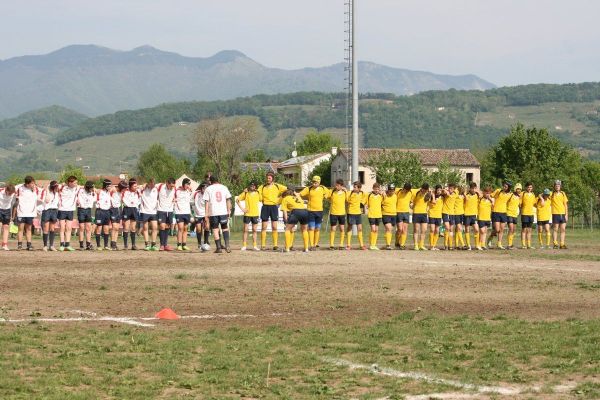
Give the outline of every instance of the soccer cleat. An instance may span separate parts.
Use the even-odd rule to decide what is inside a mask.
[[[329,246],[329,250],[335,250],[335,247],[333,246]]]
[[[506,248],[500,244],[498,244],[497,249],[502,250],[506,250]]]
[[[178,250],[176,251],[183,251],[183,247],[180,245],[178,245],[176,249]]]
[[[540,245],[539,249],[544,249],[544,246],[542,245]]]
[[[138,250],[137,246],[136,245],[132,245],[131,248],[132,251]]]
[[[93,244],[92,246],[91,244],[87,246],[86,249],[88,251],[90,251],[94,250]]]
[[[485,251],[489,250],[488,247],[484,246],[480,248],[482,249],[481,250]]]
[[[159,251],[165,251],[165,246],[160,245],[162,246],[159,247]]]
[[[184,251],[188,251],[190,250],[188,246],[185,244],[183,245],[182,246],[182,250]]]
[[[415,245],[414,247],[414,251],[420,251],[420,249],[418,245]]]
[[[345,250],[345,247],[344,246],[340,246],[336,249],[341,250]]]
[[[28,251],[33,251],[34,250],[32,246],[27,246],[26,249]]]
[[[248,249],[246,248],[248,247],[244,246],[239,250],[241,251],[245,251]],[[285,249],[288,250],[290,249]]]
[[[151,251],[151,247],[152,246],[148,245],[144,247],[144,250],[147,251]]]
[[[528,249],[528,247],[526,246],[521,246],[520,249]]]
[[[113,251],[113,248],[106,246],[103,248],[103,251]]]
[[[3,245],[2,248],[3,251],[10,251],[10,250],[7,245]]]
[[[266,251],[266,247],[265,246],[261,246],[261,251]]]
[[[260,248],[259,248],[256,246],[254,246],[253,249],[255,251],[261,251]]]
[[[472,247],[471,246],[467,246],[466,249],[468,251],[472,251]]]
[[[303,253],[309,253],[309,249],[307,248],[306,247],[303,251]]]
[[[560,249],[567,249],[567,247],[564,243],[563,245],[560,245]]]
[[[514,246],[510,245],[512,246],[508,246],[507,245],[506,250],[514,250]]]
[[[165,245],[167,246],[164,246],[164,251],[172,251],[175,249],[169,245]]]
[[[440,249],[436,247],[432,247],[428,250],[433,251],[440,251]]]
[[[279,247],[278,249],[278,246],[274,246],[273,249],[273,251],[278,251]]]
[[[66,246],[68,247],[65,247],[65,251],[68,251],[71,252],[76,250],[72,247],[70,246]]]
[[[231,253],[231,248],[228,244],[228,246],[226,246],[226,251],[227,253]]]
[[[56,252],[57,250],[54,246],[50,246],[49,249],[51,251]]]
[[[352,249],[351,246],[348,245],[344,248],[347,250],[351,250]]]
[[[475,250],[481,251],[484,249],[480,246],[479,246],[475,248],[477,249]]]
[[[222,253],[222,249],[221,248],[217,248],[214,252],[214,253],[218,253],[216,254]]]
[[[65,250],[65,247],[64,246],[60,246],[58,250],[59,251],[61,252]]]
[[[558,244],[554,244],[553,247],[553,249],[559,249],[559,245]]]
[[[48,251],[48,247],[47,246],[43,246],[42,250],[46,252]]]
[[[150,251],[158,251],[159,249],[159,247],[155,245],[154,246],[150,246]]]
[[[371,246],[370,245],[369,250],[373,250],[377,251],[381,250],[376,246]]]
[[[385,250],[392,250],[392,247],[388,245],[385,247]]]
[[[100,246],[95,249],[97,251],[103,251],[104,249],[104,248]]]

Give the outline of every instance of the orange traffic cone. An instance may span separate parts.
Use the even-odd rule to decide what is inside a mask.
[[[172,320],[176,320],[180,318],[180,316],[175,313],[172,309],[168,308],[165,308],[156,313],[155,317],[159,319]]]

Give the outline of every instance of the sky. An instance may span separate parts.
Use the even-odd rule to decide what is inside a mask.
[[[224,49],[234,49],[267,66],[289,69],[324,66],[343,61],[344,54],[344,0],[5,0],[0,0],[0,59],[33,54],[44,54],[71,44],[94,44],[125,51],[145,44],[187,56],[206,57]],[[447,74],[475,74],[500,86],[542,82],[553,83],[600,81],[600,0],[356,0],[357,4],[357,50],[359,59],[401,68]]]

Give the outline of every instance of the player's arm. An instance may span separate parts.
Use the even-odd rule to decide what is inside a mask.
[[[565,215],[565,221],[568,222],[568,216],[569,212],[568,207],[568,200],[566,196],[567,195],[564,195],[564,199]]]
[[[243,193],[238,196],[236,200],[236,203],[238,206],[243,212],[245,215],[247,212],[247,208],[243,207],[241,203],[241,200],[247,199],[246,198],[247,189],[245,189]]]

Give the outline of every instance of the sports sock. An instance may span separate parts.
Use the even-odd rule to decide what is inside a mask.
[[[274,230],[272,233],[273,246],[276,247],[278,246],[278,234],[277,230]]]
[[[128,248],[128,244],[129,232],[125,232],[124,230],[123,235],[123,239],[124,247],[127,248]]]
[[[527,246],[530,247],[531,247],[531,239],[527,239]]]
[[[65,242],[65,247],[70,247],[70,240],[69,242]]]
[[[339,246],[342,247],[344,247],[345,238],[345,234],[344,232],[340,232],[340,242]]]
[[[419,242],[419,248],[424,248],[425,246],[425,240],[424,233],[423,235]]]
[[[395,236],[395,244],[396,246],[400,246],[401,245],[401,241],[402,233],[400,231],[396,231]]]
[[[230,235],[229,230],[224,230],[222,235],[225,243],[226,248],[227,247],[229,247],[229,241]]]
[[[288,250],[290,249],[291,245],[291,232],[287,230],[286,229],[284,233],[285,243],[285,249]]]
[[[463,237],[463,232],[458,232],[457,235],[457,247],[459,246],[463,247],[465,246],[464,235]]]
[[[100,247],[101,243],[101,236],[100,234],[96,234],[95,236],[96,244],[97,247]]]
[[[465,233],[465,235],[466,243],[467,247],[471,247],[471,240],[470,233]]]
[[[514,235],[515,234],[509,234],[507,240],[509,248],[510,247],[513,245]]]
[[[538,238],[540,247],[541,246],[543,246],[543,234],[540,232],[538,232]]]
[[[306,250],[308,250],[309,246],[309,232],[307,231],[303,231],[302,233],[304,248]]]
[[[197,233],[196,237],[198,246],[202,245],[202,235],[199,233]]]
[[[203,233],[203,239],[205,244],[208,244],[209,243],[209,239],[210,233],[208,230],[205,230]]]
[[[43,233],[43,243],[44,247],[47,247],[48,243],[48,236],[50,236],[46,233]]]
[[[84,242],[83,241],[79,241],[80,248],[83,248],[84,246]]]
[[[215,239],[215,244],[217,249],[221,249],[222,248],[221,239],[219,238],[220,239]]]
[[[310,246],[313,247],[315,246],[315,240],[314,242],[315,235],[315,231],[313,230],[308,230],[309,234]]]
[[[386,244],[387,246],[391,246],[392,236],[392,232],[386,232],[385,234],[385,238]]]
[[[364,247],[364,239],[362,231],[357,233],[359,244],[362,247],[360,248]]]
[[[335,239],[335,231],[331,230],[330,233],[330,239],[329,243],[330,247],[334,247]]]
[[[347,246],[351,246],[352,232],[351,227],[347,233]]]
[[[136,244],[136,232],[134,231],[132,232],[130,232],[130,237],[132,246],[135,246]]]
[[[264,247],[266,246],[266,242],[267,234],[266,230],[262,230],[261,233],[261,246]]]
[[[320,237],[320,231],[319,229],[315,229],[314,236],[314,245],[315,247],[319,245]]]
[[[369,244],[371,247],[376,245],[377,237],[377,233],[371,231],[369,237]]]
[[[433,233],[429,233],[429,246],[432,247],[433,247],[433,239],[434,235]]]
[[[552,233],[548,232],[546,234],[546,242],[547,246],[550,246],[551,242],[551,234]]]
[[[103,237],[104,247],[108,247],[109,239],[109,233],[108,235],[107,233],[102,235]]]
[[[445,247],[449,247],[449,235],[447,231],[446,230],[444,237],[444,245]]]
[[[481,246],[480,241],[480,236],[478,232],[475,232],[474,235],[474,240],[477,247],[480,247]]]
[[[402,233],[401,236],[400,244],[401,246],[405,246],[407,239],[407,235],[408,237],[407,233]]]
[[[55,234],[54,230],[53,232],[52,230],[49,234],[49,243],[50,247],[54,246]]]
[[[293,244],[295,240],[295,237],[296,231],[292,231],[291,234],[291,244],[293,248]]]

